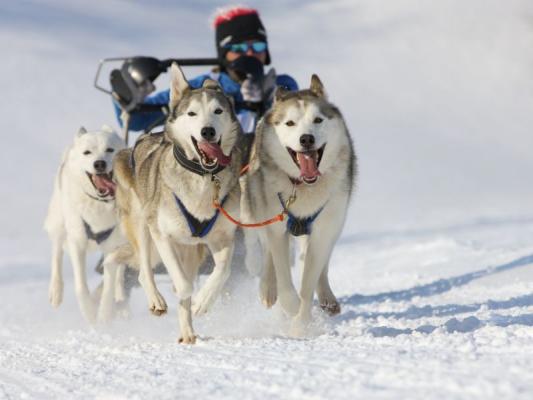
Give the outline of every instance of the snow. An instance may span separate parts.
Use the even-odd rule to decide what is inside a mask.
[[[194,321],[201,340],[194,346],[178,346],[175,304],[167,276],[156,277],[172,309],[166,317],[151,317],[140,289],[133,289],[130,318],[92,329],[83,321],[76,304],[69,262],[65,266],[65,301],[56,311],[47,302],[49,244],[41,228],[60,155],[81,124],[92,130],[105,123],[116,126],[109,99],[91,87],[98,60],[105,57],[140,54],[159,57],[213,55],[212,33],[206,20],[215,6],[202,2],[154,2],[96,1],[89,4],[59,0],[53,2],[31,1],[0,3],[1,86],[2,174],[0,227],[0,398],[175,398],[400,399],[530,399],[533,391],[533,187],[529,184],[533,167],[531,127],[533,123],[531,2],[519,0],[441,0],[437,2],[378,0],[248,3],[260,7],[270,36],[272,58],[278,71],[291,73],[303,87],[315,71],[347,119],[359,155],[360,179],[343,235],[336,246],[330,269],[331,284],[342,304],[342,314],[330,319],[316,310],[312,336],[299,340],[287,337],[288,322],[280,309],[266,310],[259,304],[256,279],[235,276],[212,313]],[[95,287],[101,278],[90,270],[90,284]],[[191,77],[202,69],[189,69]]]

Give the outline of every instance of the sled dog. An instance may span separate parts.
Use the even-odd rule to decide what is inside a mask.
[[[139,280],[147,296],[149,306],[154,314],[165,313],[167,306],[155,283],[152,268],[160,257],[168,271],[179,299],[178,314],[181,334],[180,343],[194,343],[196,339],[192,324],[192,313],[199,314],[206,312],[218,296],[230,272],[235,226],[225,219],[213,205],[214,199],[220,202],[227,211],[238,215],[240,200],[238,180],[241,155],[236,145],[243,133],[233,111],[232,105],[216,81],[206,80],[200,89],[191,89],[180,68],[174,64],[171,68],[172,79],[170,93],[169,114],[163,134],[146,134],[139,138],[134,148],[121,151],[116,157],[117,203],[124,232],[132,246],[140,267]],[[216,265],[192,302],[193,283],[208,248],[212,254]]]
[[[264,260],[260,285],[260,296],[263,303],[269,308],[279,299],[282,308],[293,318],[291,325],[291,335],[305,334],[305,328],[311,320],[311,308],[315,290],[321,307],[330,314],[340,313],[340,306],[330,287],[328,279],[328,264],[335,243],[343,227],[356,173],[356,160],[351,139],[339,110],[328,101],[322,84],[317,76],[313,74],[309,89],[296,92],[288,92],[278,87],[275,95],[274,104],[258,125],[248,175],[242,178],[243,197],[241,211],[243,218],[252,221],[265,220],[286,209],[286,218],[283,222],[270,225],[258,232]],[[303,268],[301,287],[298,296],[291,278],[289,240],[290,235],[298,239]],[[253,266],[246,266],[251,270],[258,270]],[[256,262],[257,258],[246,257]]]
[[[125,240],[119,229],[115,206],[115,185],[112,181],[112,161],[114,154],[124,147],[123,142],[111,128],[104,125],[100,131],[89,132],[82,126],[76,136],[72,145],[65,151],[55,180],[53,192],[45,222],[45,228],[52,243],[51,277],[49,289],[49,301],[55,308],[61,304],[63,296],[62,262],[64,246],[68,251],[74,271],[75,290],[80,308],[85,318],[90,322],[94,322],[96,317],[96,305],[90,294],[86,276],[86,255],[88,251],[99,249],[105,254],[109,254],[114,248]],[[124,293],[118,290],[118,300],[123,300]],[[110,315],[102,315],[102,319],[108,319]],[[112,265],[108,271],[114,269]],[[124,287],[119,285],[119,289]]]

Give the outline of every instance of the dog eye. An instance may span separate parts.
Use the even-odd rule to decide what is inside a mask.
[[[290,127],[294,126],[295,124],[295,122],[291,120],[290,120],[285,123],[285,124]]]
[[[83,152],[84,155],[88,155],[91,154],[91,151],[87,150]]]
[[[323,121],[323,119],[319,117],[316,117],[313,122],[317,124],[322,123]]]
[[[218,108],[214,110],[214,113],[218,115],[221,114],[222,114],[223,110],[219,108]]]
[[[114,151],[114,149],[112,148],[107,148],[106,151],[108,153],[113,153]]]
[[[192,111],[191,111],[190,111],[186,114],[191,117],[198,115],[194,112]]]

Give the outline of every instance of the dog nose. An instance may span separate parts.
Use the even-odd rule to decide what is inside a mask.
[[[106,171],[106,165],[107,167],[106,161],[102,160],[96,160],[93,165],[97,173],[102,173]]]
[[[315,139],[313,135],[309,134],[305,134],[300,137],[300,143],[302,146],[303,147],[307,149],[313,147],[315,143]]]
[[[212,127],[203,127],[201,131],[201,135],[205,140],[210,141],[214,139],[216,135],[216,132],[214,128]]]

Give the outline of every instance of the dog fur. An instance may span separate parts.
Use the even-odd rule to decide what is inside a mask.
[[[160,258],[167,269],[179,300],[178,312],[181,334],[180,343],[194,343],[196,339],[192,324],[192,313],[199,314],[206,312],[217,298],[230,272],[235,226],[219,215],[210,232],[204,237],[193,237],[187,220],[177,203],[178,198],[187,211],[199,221],[210,220],[215,214],[213,203],[215,188],[211,174],[199,175],[183,167],[174,156],[175,146],[179,147],[188,160],[198,160],[202,167],[214,163],[219,164],[225,156],[230,155],[231,159],[226,167],[215,175],[220,183],[219,199],[227,198],[223,206],[230,212],[238,216],[240,197],[238,182],[241,154],[236,145],[242,133],[230,102],[216,81],[206,80],[202,88],[192,90],[189,86],[180,68],[174,64],[171,69],[172,74],[170,112],[162,135],[147,134],[141,137],[133,149],[124,150],[116,156],[117,203],[124,232],[132,246],[135,257],[140,266],[139,280],[146,293],[150,309],[157,315],[164,313],[167,308],[166,301],[157,289],[153,275],[152,268]],[[192,302],[193,283],[207,250],[211,251],[215,264],[214,269]],[[208,157],[198,149],[218,148],[218,157]],[[208,139],[202,135],[206,128],[214,135]]]
[[[291,335],[300,336],[305,334],[311,318],[311,308],[315,290],[321,307],[331,314],[340,313],[340,306],[330,287],[328,277],[329,261],[334,245],[342,230],[356,175],[356,160],[351,139],[339,110],[327,100],[323,85],[317,76],[313,75],[309,89],[296,92],[287,92],[282,89],[277,90],[273,106],[260,122],[256,130],[256,138],[252,153],[249,173],[240,180],[243,193],[241,213],[248,222],[265,220],[279,213],[283,208],[282,204],[294,193],[297,199],[288,207],[288,211],[297,219],[315,217],[309,233],[297,236],[303,266],[301,287],[298,295],[291,278],[289,234],[286,222],[273,224],[259,231],[259,237],[263,252],[264,263],[260,286],[260,296],[263,303],[269,308],[279,299],[282,308],[293,318],[290,330]],[[253,231],[246,230],[248,248],[253,242]],[[249,263],[257,263],[256,255],[252,254],[247,259]],[[253,264],[249,269],[258,270]]]

